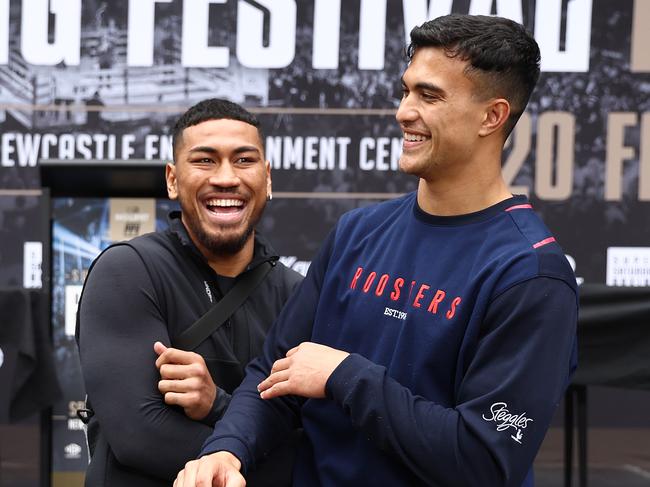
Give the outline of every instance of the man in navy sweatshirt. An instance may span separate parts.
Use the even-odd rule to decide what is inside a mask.
[[[241,473],[255,468],[255,462],[269,454],[298,421],[306,432],[294,467],[293,484],[300,487],[389,486],[533,486],[532,463],[576,363],[577,292],[575,278],[561,249],[524,196],[511,196],[500,172],[503,144],[523,111],[539,76],[539,49],[534,39],[517,23],[498,17],[452,15],[429,21],[411,31],[410,62],[402,77],[403,96],[396,116],[404,135],[400,169],[419,178],[418,192],[344,215],[323,245],[306,278],[277,319],[266,340],[263,355],[247,367],[247,375],[224,416],[204,445],[201,459],[189,463],[176,479],[175,486],[245,486]]]

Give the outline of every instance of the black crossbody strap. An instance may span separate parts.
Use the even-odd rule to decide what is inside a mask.
[[[192,350],[223,325],[234,312],[238,308],[239,308],[252,292],[261,282],[275,264],[275,262],[268,261],[245,273],[224,297],[212,307],[179,336],[174,340],[173,347],[185,350]]]

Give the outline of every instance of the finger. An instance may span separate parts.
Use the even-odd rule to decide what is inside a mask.
[[[271,374],[279,371],[288,369],[292,361],[288,358],[284,358],[282,359],[276,360],[273,365],[271,370]]]
[[[299,344],[298,346],[294,347],[287,352],[286,355],[287,358],[290,357],[297,352],[300,346]]]
[[[226,482],[225,487],[246,487],[246,482],[245,480],[241,474],[236,474],[229,476]],[[209,485],[211,484],[206,484]]]
[[[174,405],[179,406],[183,408],[190,406],[194,406],[197,401],[197,394],[193,392],[184,393],[174,392],[168,392],[164,394],[164,400],[165,404],[170,405]]]
[[[158,368],[165,363],[180,364],[189,364],[203,361],[202,357],[198,354],[169,347],[160,355],[156,361],[156,365]]]
[[[270,388],[260,391],[260,397],[266,400],[290,394],[294,394],[291,383],[288,381],[283,381],[272,385]]]
[[[195,487],[196,483],[196,473],[200,466],[198,460],[193,460],[186,463],[185,468],[185,478],[184,483],[182,487]]]
[[[288,370],[286,370],[273,373],[258,385],[257,389],[260,392],[264,391],[270,388],[274,385],[281,382],[285,382],[290,378],[290,373]]]
[[[208,374],[207,367],[202,366],[199,364],[193,363],[195,364],[164,364],[160,367],[159,371],[162,379],[179,380],[195,377],[202,378]]]
[[[158,341],[157,340],[154,344],[154,350],[158,356],[159,355],[160,355],[168,349],[162,342]]]
[[[205,486],[206,487],[210,487],[214,484],[213,480],[215,480],[217,467],[207,460],[206,457],[202,457],[202,458],[198,460],[198,465],[195,483],[197,487]]]
[[[184,487],[184,470],[181,470],[178,474],[174,482],[173,487]]]
[[[188,379],[180,380],[169,380],[163,379],[158,382],[158,388],[160,392],[164,394],[170,392],[185,393],[195,391],[199,389],[200,387],[199,381],[193,378]]]

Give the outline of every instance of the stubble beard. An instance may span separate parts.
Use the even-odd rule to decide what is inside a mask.
[[[242,232],[236,233],[232,227],[226,226],[220,226],[218,235],[211,234],[207,231],[194,213],[187,211],[183,211],[184,206],[182,198],[180,204],[183,217],[183,221],[192,235],[198,240],[198,244],[214,255],[222,255],[231,256],[236,254],[242,250],[244,246],[251,236],[261,217],[265,207],[261,208],[257,213],[252,215],[247,225]]]

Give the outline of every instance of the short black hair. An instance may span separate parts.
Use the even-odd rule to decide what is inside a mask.
[[[520,24],[509,19],[493,16],[451,14],[428,21],[412,29],[410,35],[411,41],[407,49],[407,56],[410,61],[419,47],[435,47],[444,49],[448,57],[456,57],[469,63],[464,73],[477,84],[476,85],[486,97],[503,97],[511,104],[511,114],[504,127],[505,137],[509,135],[526,106],[540,75],[540,54],[539,47],[533,36]]]
[[[251,113],[240,105],[225,99],[212,98],[200,101],[188,109],[177,121],[174,126],[172,133],[172,146],[174,158],[176,160],[176,151],[182,137],[182,132],[187,128],[201,123],[210,120],[228,119],[240,121],[250,124],[256,128],[261,141],[263,141],[262,133],[259,121],[255,115]]]

